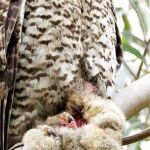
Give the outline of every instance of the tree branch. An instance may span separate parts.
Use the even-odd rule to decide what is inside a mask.
[[[143,56],[145,57],[149,49],[150,39],[149,39],[147,43],[146,41],[147,44],[145,49],[144,52]],[[136,79],[138,79],[140,76],[141,71],[143,66],[143,62],[141,62],[140,66],[137,73]]]
[[[150,136],[150,128],[146,129],[146,130],[141,132],[134,135],[129,136],[125,137],[123,137],[122,141],[122,145],[126,145],[134,143],[144,139]]]
[[[133,73],[131,69],[123,59],[123,64],[127,70],[131,75],[134,79],[135,80],[136,79],[136,75]]]
[[[135,115],[141,110],[144,108],[149,106],[150,104],[150,74],[147,75],[136,81],[135,81],[130,85],[115,95],[112,99],[124,113],[127,119],[128,119]],[[122,141],[122,145],[127,145],[144,139],[150,136],[150,128],[149,128],[146,130],[131,136],[125,137],[123,137]]]
[[[127,119],[128,119],[135,115],[141,110],[144,108],[149,106],[150,104],[150,74],[147,75],[136,81],[135,81],[130,85],[115,95],[112,99],[124,113]]]

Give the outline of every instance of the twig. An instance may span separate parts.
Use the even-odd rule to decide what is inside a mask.
[[[150,39],[149,39],[147,43],[147,45],[144,51],[143,57],[144,56],[145,57],[149,49]],[[140,76],[140,74],[143,66],[143,62],[141,62],[138,72],[136,78],[137,80]]]
[[[143,19],[136,6],[135,7],[135,2],[130,0],[129,0],[130,2],[130,3],[135,11],[138,17],[140,25],[141,25],[141,28],[144,36],[144,40],[147,44],[146,48],[145,48],[143,56],[147,56],[145,55],[147,54],[150,41],[150,38],[148,42],[146,42],[145,36],[146,30],[145,29],[145,25],[143,23]],[[137,80],[139,77],[143,66],[143,62],[141,62],[138,72],[136,78]]]
[[[125,66],[128,71],[132,76],[135,80],[136,78],[136,76],[132,71],[125,61],[123,61],[124,66]]]
[[[135,1],[131,0],[129,0],[130,3],[132,7],[135,11],[138,17],[141,28],[144,36],[144,41],[147,41],[145,39],[145,35],[146,31],[144,23],[143,18],[140,13],[137,6],[136,7]]]
[[[139,141],[144,139],[148,137],[150,137],[150,128],[146,129],[146,130],[141,132],[134,135],[129,136],[125,137],[123,137],[122,141],[122,145],[128,145]]]

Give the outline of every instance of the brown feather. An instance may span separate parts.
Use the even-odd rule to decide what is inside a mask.
[[[1,120],[0,129],[1,133],[0,137],[1,145],[1,150],[6,150],[7,148],[7,144],[8,134],[9,124],[11,112],[11,108],[12,106],[14,89],[13,89],[15,81],[15,75],[17,64],[17,52],[15,48],[14,48],[16,45],[18,41],[18,37],[13,33],[14,31],[15,25],[17,25],[17,19],[19,15],[20,9],[20,8],[22,1],[20,0],[11,0],[10,3],[9,8],[6,19],[5,20],[1,26],[1,30],[0,34],[2,38],[1,37],[0,46],[0,52],[4,52],[6,59],[3,64],[0,64],[1,65],[0,68],[2,68],[0,72],[0,86],[2,91],[2,94],[4,95],[0,96],[0,103],[1,108],[0,112]],[[1,61],[1,57],[0,59]]]

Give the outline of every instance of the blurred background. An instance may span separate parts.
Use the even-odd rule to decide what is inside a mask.
[[[149,73],[150,73],[150,0],[114,0],[115,7],[117,14],[118,24],[122,39],[122,46],[124,55],[123,64],[117,75],[117,79],[115,91],[117,92],[134,81],[143,76]],[[143,110],[136,116],[130,119],[127,124],[126,131],[123,135],[130,135],[141,131],[150,126],[150,106],[148,107]],[[150,150],[150,137],[144,140],[124,147],[125,150]]]

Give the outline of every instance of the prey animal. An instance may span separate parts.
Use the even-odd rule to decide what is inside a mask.
[[[122,131],[124,127],[125,123],[125,118],[123,114],[111,100],[104,99],[97,95],[97,91],[95,87],[87,83],[82,84],[76,84],[70,91],[67,98],[66,103],[65,111],[57,115],[50,117],[49,116],[43,125],[39,125],[35,128],[28,131],[24,136],[23,140],[24,146],[24,150],[83,150],[121,150],[121,145]]]

